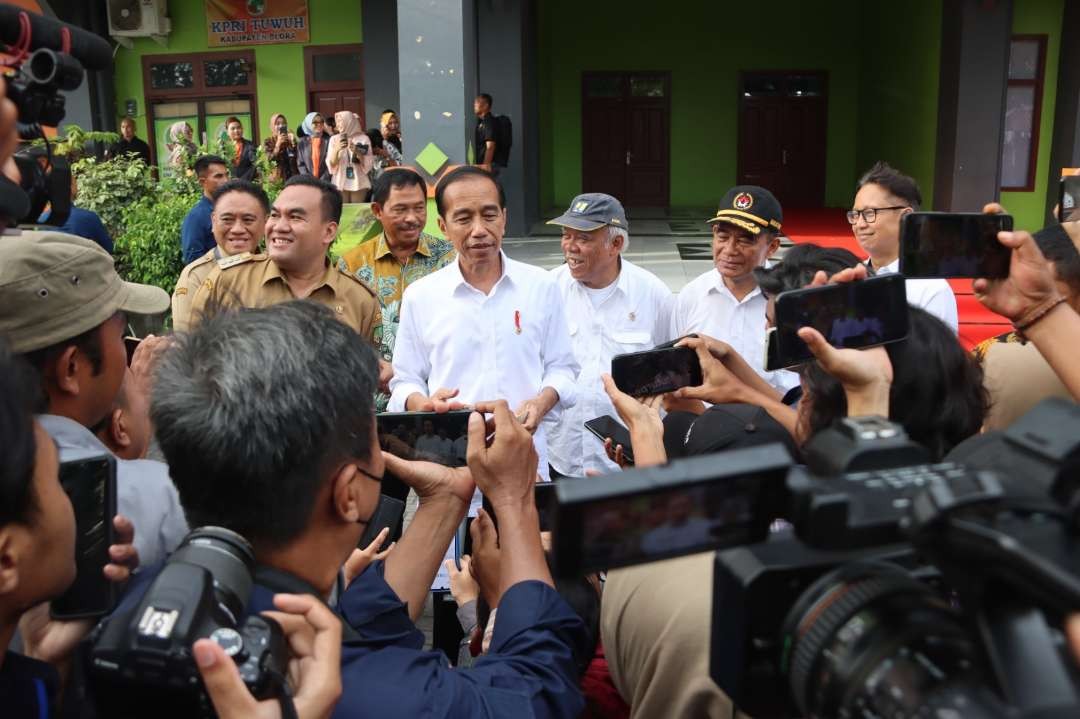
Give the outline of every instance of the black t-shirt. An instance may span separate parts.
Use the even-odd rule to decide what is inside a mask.
[[[490,113],[478,119],[475,131],[475,138],[474,147],[476,164],[483,164],[486,153],[486,142],[490,141],[495,143],[496,139],[494,116]],[[495,157],[499,153],[497,146]]]
[[[142,158],[145,164],[150,165],[150,150],[148,144],[137,137],[133,137],[132,140],[128,141],[122,138],[109,149],[109,157],[119,157],[126,154],[132,153],[136,154]]]
[[[0,705],[3,709],[3,716],[20,717],[51,717],[56,715],[55,703],[59,686],[59,678],[54,668],[50,665],[9,651],[4,658],[0,676]]]

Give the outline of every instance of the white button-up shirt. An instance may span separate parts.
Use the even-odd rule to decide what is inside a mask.
[[[799,377],[797,373],[783,370],[769,372],[765,370],[766,309],[767,299],[757,286],[741,300],[736,299],[724,282],[718,270],[714,267],[686,285],[678,296],[673,314],[672,335],[678,337],[693,333],[700,333],[726,342],[767,382],[782,393],[798,385]]]
[[[658,277],[623,258],[614,290],[598,307],[594,307],[587,288],[572,277],[566,263],[550,271],[557,282],[565,307],[574,355],[581,369],[578,378],[578,400],[574,407],[564,412],[549,434],[548,447],[552,466],[561,473],[570,476],[584,476],[586,469],[606,473],[617,470],[618,466],[606,458],[601,440],[584,428],[584,422],[603,415],[618,416],[602,385],[601,373],[610,373],[612,356],[619,354],[647,350],[672,338],[669,334],[674,295]]]
[[[937,317],[952,329],[954,333],[958,331],[958,313],[956,299],[951,287],[945,279],[909,279],[905,281],[908,304],[921,308]],[[899,258],[888,265],[874,269],[877,275],[895,274],[899,272]],[[865,262],[870,267],[870,260]]]
[[[467,403],[505,399],[513,411],[524,401],[535,397],[546,386],[558,392],[559,400],[548,416],[555,421],[562,409],[573,406],[577,396],[575,384],[578,368],[574,359],[559,289],[545,270],[513,260],[501,254],[503,273],[488,295],[465,282],[458,261],[412,283],[404,292],[393,358],[394,376],[390,384],[389,411],[404,411],[407,398],[415,392],[429,397],[439,388],[458,388],[457,400]],[[542,477],[548,477],[545,429],[542,423],[533,437],[540,459],[538,470]]]

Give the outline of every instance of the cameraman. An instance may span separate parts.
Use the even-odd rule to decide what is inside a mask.
[[[378,363],[370,347],[323,306],[301,301],[206,318],[193,333],[178,336],[157,371],[152,410],[158,438],[193,526],[216,525],[241,534],[251,542],[259,568],[247,611],[270,609],[273,592],[284,591],[327,597],[376,508],[383,473],[388,469],[415,490],[421,501],[410,526],[385,561],[375,561],[341,593],[337,608],[345,637],[341,662],[344,691],[336,714],[344,717],[445,716],[467,717],[576,716],[582,707],[574,660],[584,652],[582,622],[556,593],[542,552],[533,485],[537,461],[530,436],[503,402],[479,408],[494,413],[494,441],[488,447],[484,436],[491,433],[478,412],[469,419],[468,469],[402,460],[379,451],[372,407]],[[500,519],[500,610],[490,654],[469,670],[453,671],[442,653],[423,652],[424,635],[414,626],[445,552],[477,486],[486,494]],[[137,604],[154,572],[144,572],[118,612]]]

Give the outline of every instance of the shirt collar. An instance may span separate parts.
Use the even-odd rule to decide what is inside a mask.
[[[374,252],[374,259],[380,259],[392,253],[386,240],[385,230],[378,236],[377,243]],[[431,257],[431,252],[426,234],[421,232],[418,241],[416,252],[425,257]]]
[[[461,288],[467,288],[479,293],[479,291],[465,280],[460,268],[460,262],[461,258],[459,254],[455,259],[453,263],[446,266],[450,271],[453,291],[456,292]],[[515,270],[511,261],[501,249],[500,256],[502,268],[502,273],[494,285],[489,296],[495,292],[504,280],[512,284]]]
[[[724,281],[723,277],[715,267],[712,271],[715,275],[715,284],[709,290],[709,292],[716,292],[727,296],[738,304],[741,304],[749,301],[755,297],[762,294],[759,286],[755,286],[754,289],[740,300],[736,299],[734,295]]]
[[[620,263],[620,269],[615,282],[615,291],[621,292],[625,297],[630,297],[630,290],[629,286],[630,280],[628,277],[627,266],[630,264],[620,255],[619,259]],[[587,288],[581,281],[573,280],[573,284],[583,293],[592,288]],[[606,287],[601,289],[605,289],[611,285]],[[569,267],[567,271],[569,274]]]
[[[328,260],[324,260],[325,271],[322,280],[312,288],[311,295],[323,286],[327,286],[337,295],[336,275],[338,274],[336,268],[331,265]],[[271,281],[276,279],[288,286],[287,279],[278,266],[272,259],[267,259],[269,266],[264,277],[262,284],[265,285]]]
[[[873,270],[876,275],[885,274],[895,274],[899,272],[899,257],[891,263],[882,267],[874,267],[872,264],[871,258],[867,258],[864,264],[868,267],[866,268]]]
[[[111,454],[110,450],[87,428],[74,420],[64,416],[49,414],[42,414],[37,416],[37,420],[50,436],[61,446],[90,449]]]

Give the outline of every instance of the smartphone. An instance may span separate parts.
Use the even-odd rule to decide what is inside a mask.
[[[1058,206],[1059,210],[1059,222],[1080,221],[1080,174],[1073,174],[1061,178],[1060,182]],[[1080,173],[1079,169],[1066,169],[1062,172]]]
[[[687,338],[697,338],[700,336],[694,332],[672,340],[658,345],[652,349],[659,349],[672,348],[680,341]]]
[[[779,348],[777,337],[777,327],[772,327],[767,330],[764,351],[764,355],[763,367],[765,371],[775,371],[783,369],[783,366],[779,364],[780,361]]]
[[[116,459],[111,454],[82,449],[60,451],[59,479],[72,504],[76,526],[76,579],[63,594],[52,601],[50,608],[51,616],[57,619],[71,619],[103,616],[113,609],[117,596],[115,584],[105,577],[103,570],[109,560],[108,547],[116,542],[113,519],[117,513]]]
[[[725,452],[720,463],[714,454],[677,460],[670,463],[581,481],[556,481],[556,501],[552,518],[552,546],[556,571],[559,576],[579,576],[588,572],[663,559],[701,551],[741,545],[766,539],[772,521],[786,510],[785,478],[793,460],[780,443]]]
[[[617,355],[612,358],[611,373],[616,386],[625,393],[634,396],[643,396],[667,393],[682,387],[702,385],[702,372],[696,351],[686,347],[671,347]]]
[[[135,352],[142,340],[143,339],[132,336],[126,336],[124,338],[127,360],[127,365],[130,366]]]
[[[916,212],[901,215],[900,273],[909,278],[977,278],[1000,279],[1008,277],[1012,251],[997,240],[998,232],[1013,230],[1013,216],[1001,214]]]
[[[402,528],[402,521],[405,508],[405,501],[382,493],[379,498],[379,502],[363,534],[358,542],[358,547],[365,550],[384,528],[389,528],[390,532],[378,551],[385,551],[391,543],[400,539]]]
[[[818,330],[834,347],[858,349],[903,340],[908,334],[908,309],[905,277],[896,273],[850,283],[836,284],[784,292],[777,296],[775,307],[777,347],[777,366],[787,368],[813,360],[813,355],[796,332],[802,327],[809,326]]]
[[[608,415],[604,415],[588,421],[584,423],[585,428],[595,435],[602,442],[609,437],[613,442],[613,446],[623,445],[623,455],[627,462],[633,465],[633,458],[631,440],[628,430],[614,418]]]

